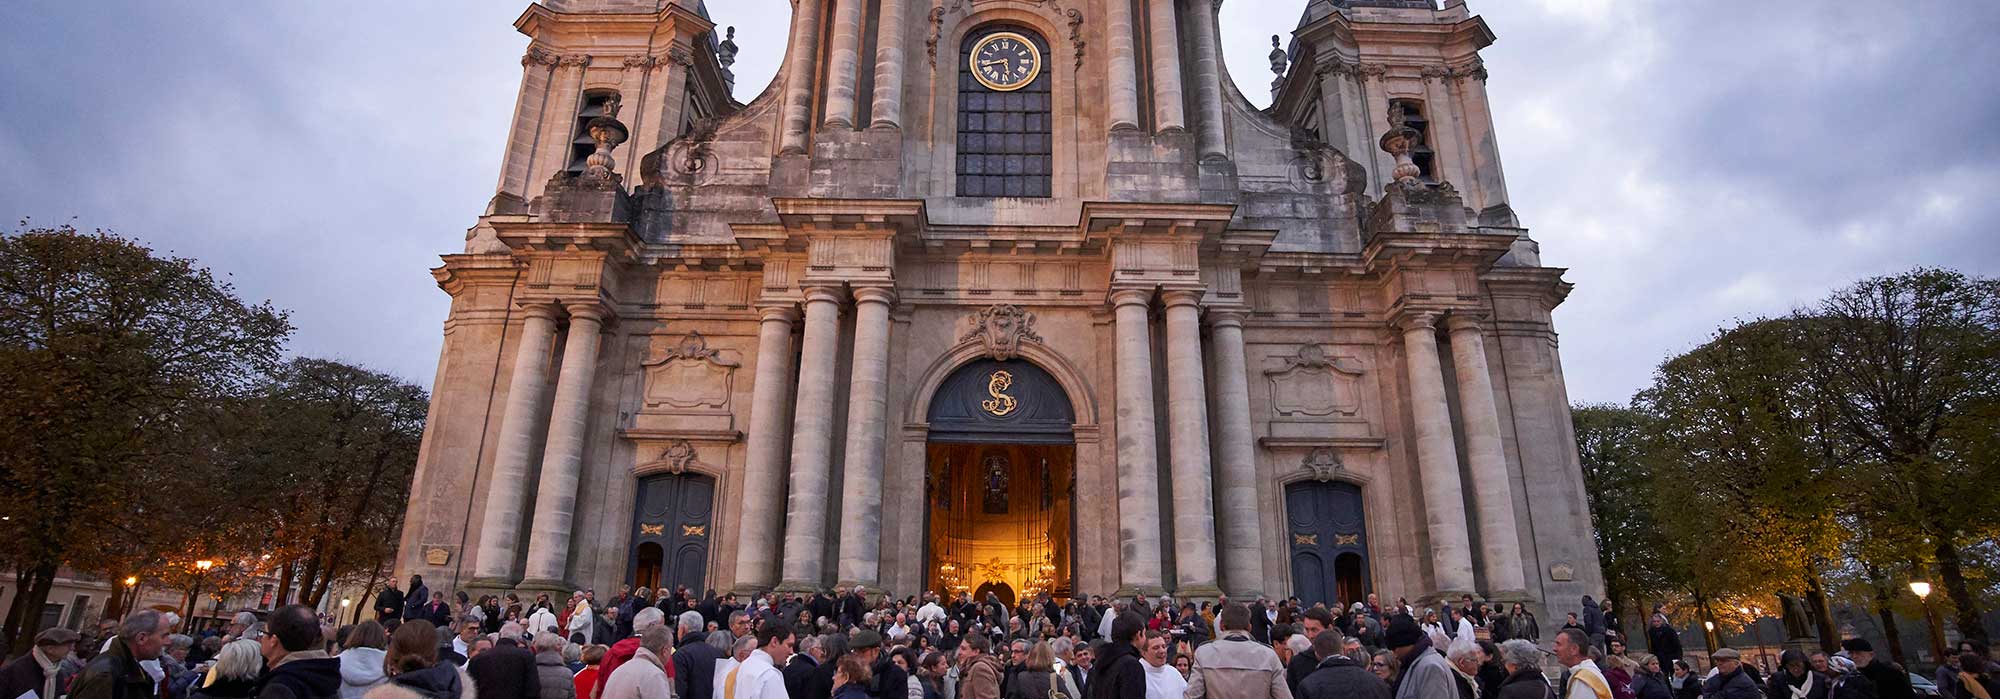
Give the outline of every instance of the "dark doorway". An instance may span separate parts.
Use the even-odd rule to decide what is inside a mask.
[[[703,590],[712,530],[714,482],[709,476],[689,473],[649,476],[639,481],[634,517],[632,546],[627,578],[636,585],[654,588],[685,586],[691,590]]]
[[[1011,609],[1016,605],[1015,593],[1012,587],[1004,582],[988,582],[982,584],[974,592],[972,599],[977,602],[983,602],[989,593],[995,595],[1000,603]]]
[[[1306,605],[1323,602],[1330,605],[1360,602],[1370,590],[1364,514],[1360,488],[1350,483],[1313,481],[1290,484],[1286,489],[1288,540],[1295,595]]]

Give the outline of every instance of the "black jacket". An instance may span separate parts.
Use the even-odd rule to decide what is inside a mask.
[[[325,699],[336,696],[341,685],[339,659],[330,657],[313,658],[288,660],[266,671],[259,679],[257,695],[258,699]]]
[[[1674,699],[1671,689],[1660,676],[1643,672],[1634,675],[1631,686],[1636,699]],[[1821,696],[1813,699],[1825,699]]]
[[[416,694],[427,699],[470,699],[470,695],[457,667],[447,663],[440,663],[430,668],[412,672],[406,672],[390,678],[387,686],[393,686]]]
[[[1002,699],[1051,699],[1051,689],[1061,688],[1053,673],[1040,671],[1022,671],[1015,676],[1007,692],[1003,694]]]
[[[206,687],[190,687],[189,694],[190,699],[244,699],[257,696],[259,684],[255,678],[241,678],[239,679],[220,679]]]
[[[679,648],[671,656],[674,674],[675,695],[683,699],[709,699],[713,694],[713,673],[717,660],[723,656],[723,652],[705,641],[705,633],[695,632],[681,637]]]
[[[1295,653],[1286,668],[1286,679],[1288,688],[1295,696],[1299,694],[1303,680],[1318,669],[1321,661],[1312,651]]]
[[[30,652],[17,658],[0,668],[0,697],[11,699],[33,690],[38,696],[43,693],[47,675]]]
[[[152,699],[153,681],[133,657],[129,648],[123,639],[114,639],[109,649],[90,660],[72,682],[69,695],[74,699]]]
[[[1317,664],[1299,685],[1294,699],[1390,699],[1391,695],[1387,684],[1368,670],[1346,656],[1337,655]]]
[[[789,699],[803,699],[806,695],[806,689],[819,664],[810,655],[802,654],[795,654],[786,664],[782,671],[782,675]]]
[[[1678,631],[1669,624],[1662,624],[1648,629],[1647,634],[1649,646],[1653,655],[1657,656],[1662,665],[1663,670],[1668,669],[1673,661],[1682,659],[1684,654]]]
[[[1130,644],[1113,641],[1104,646],[1101,653],[1095,661],[1089,689],[1085,690],[1086,699],[1146,699],[1146,671],[1137,649]]]
[[[539,697],[540,680],[533,654],[524,649],[509,647],[495,647],[480,654],[466,663],[465,670],[472,680],[479,699],[534,699]]]
[[[1782,668],[1771,677],[1766,687],[1766,694],[1769,699],[1791,699],[1792,695],[1791,687],[1804,682],[1803,678],[1795,679]],[[1805,699],[1828,699],[1833,681],[1828,677],[1809,668],[1807,672],[1813,683],[1812,689],[1808,693]],[[1642,696],[1638,699],[1649,699]]]
[[[1878,659],[1866,666],[1860,669],[1860,673],[1869,679],[1873,685],[1878,699],[1915,699],[1914,690],[1907,674],[1899,667],[1889,662]]]
[[[1538,667],[1530,667],[1511,674],[1501,684],[1498,699],[1551,699],[1554,695],[1554,690]]]
[[[887,653],[882,653],[871,669],[870,694],[877,699],[907,699],[909,694],[908,675],[900,666],[893,662]]]
[[[1763,699],[1756,682],[1743,669],[1726,674],[1719,674],[1704,681],[1702,694],[1709,699]]]
[[[405,608],[405,595],[401,590],[394,588],[386,588],[378,594],[374,607],[378,621],[385,621],[392,618],[398,618],[402,615]],[[391,610],[385,613],[384,609]]]

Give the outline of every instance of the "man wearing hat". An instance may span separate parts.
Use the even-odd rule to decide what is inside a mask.
[[[1852,638],[1842,641],[1842,655],[1846,656],[1856,665],[1858,672],[1874,684],[1878,699],[1915,699],[1914,691],[1906,671],[1892,663],[1878,660],[1869,641],[1862,638]]]
[[[869,694],[875,699],[908,699],[908,673],[882,653],[883,636],[871,629],[862,628],[850,636],[850,653],[871,668],[871,679],[869,685]]]
[[[1393,618],[1384,634],[1384,643],[1394,654],[1403,669],[1393,687],[1395,699],[1456,699],[1459,695],[1454,672],[1443,654],[1433,647],[1431,639],[1421,631],[1416,621],[1407,614],[1399,614]],[[1610,699],[1608,694],[1601,699]]]
[[[57,627],[43,630],[36,636],[30,653],[17,658],[0,668],[0,695],[12,699],[31,692],[42,699],[54,699],[57,695],[56,686],[56,668],[74,649],[80,634],[64,628]]]
[[[1705,680],[1702,695],[1710,699],[1759,699],[1762,695],[1756,682],[1749,677],[1742,665],[1740,652],[1732,648],[1717,649],[1711,656],[1716,671],[1714,675]]]

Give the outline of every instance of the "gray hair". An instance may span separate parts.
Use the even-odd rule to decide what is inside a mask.
[[[657,608],[648,606],[642,609],[635,614],[632,620],[635,633],[643,633],[643,630],[657,626],[665,627],[665,617],[664,612]]]
[[[1058,637],[1049,642],[1050,649],[1058,658],[1066,658],[1073,651],[1074,645],[1073,641],[1066,637]]]
[[[1542,650],[1533,643],[1524,639],[1513,639],[1501,643],[1499,647],[1501,660],[1503,664],[1520,668],[1539,667]]]
[[[247,628],[255,625],[258,621],[256,615],[252,612],[245,611],[237,613],[233,618],[232,621]]]
[[[647,628],[639,634],[641,647],[656,654],[660,653],[671,645],[671,633],[661,624],[656,624]]]
[[[748,654],[757,649],[756,639],[754,635],[748,635],[735,639],[730,657],[736,658],[739,662],[746,658]]]
[[[581,661],[583,648],[580,644],[565,642],[561,652],[563,659],[566,663],[575,663]]]
[[[127,616],[117,628],[117,637],[130,643],[142,634],[153,633],[159,633],[165,624],[166,620],[160,612],[152,609],[141,609]]]
[[[800,653],[808,653],[812,650],[819,647],[820,643],[819,637],[815,635],[809,635],[801,633],[798,637],[795,652]]]
[[[747,612],[741,610],[730,612],[726,619],[724,626],[729,626],[739,619],[743,619],[747,620],[749,616]]]
[[[1481,649],[1470,637],[1462,635],[1450,643],[1446,651],[1447,659],[1456,662],[1462,660],[1477,660]]]
[[[263,661],[259,642],[245,639],[241,639],[225,644],[217,656],[214,671],[219,679],[247,680],[256,678],[262,670]]]
[[[1295,654],[1305,654],[1311,652],[1312,648],[1312,642],[1305,634],[1300,633],[1289,636],[1286,642],[1289,649]]]
[[[168,637],[170,648],[176,650],[192,648],[193,643],[193,639],[189,636],[182,634],[173,634]]]
[[[532,641],[532,650],[537,653],[559,651],[566,645],[566,640],[559,636],[551,634],[541,634],[534,637]]]
[[[523,636],[523,629],[520,624],[513,622],[506,622],[500,627],[499,633],[502,637],[517,638]]]
[[[678,629],[681,634],[691,634],[701,631],[705,625],[705,618],[697,611],[690,610],[682,613],[678,616]]]
[[[704,640],[710,645],[721,651],[726,653],[730,652],[735,641],[734,635],[726,630],[718,630],[708,634]]]

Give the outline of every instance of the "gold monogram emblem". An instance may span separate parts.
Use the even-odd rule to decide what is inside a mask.
[[[1003,393],[1012,386],[1013,378],[1010,372],[1004,371],[996,371],[989,376],[988,391],[992,399],[982,401],[981,405],[984,410],[995,416],[1006,416],[1015,410],[1018,404],[1015,398]]]
[[[705,536],[706,525],[698,526],[682,525],[683,536]]]
[[[654,536],[663,535],[665,527],[664,524],[648,525],[642,523],[639,527],[641,535],[645,535]]]
[[[1294,536],[1295,543],[1301,545],[1317,545],[1317,534],[1310,535],[1296,534]]]

